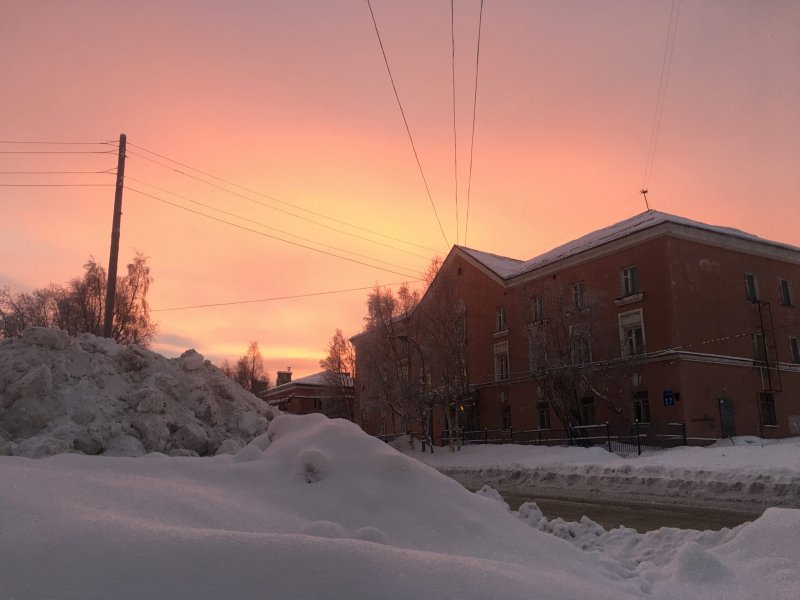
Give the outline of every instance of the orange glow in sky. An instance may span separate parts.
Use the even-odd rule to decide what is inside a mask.
[[[448,252],[416,165],[365,1],[143,0],[129,3],[83,0],[6,3],[0,23],[0,141],[114,141],[125,131],[129,141],[120,248],[121,265],[138,249],[149,257],[154,278],[149,301],[161,329],[153,349],[172,356],[192,347],[216,362],[243,354],[251,340],[258,341],[271,374],[290,365],[298,375],[314,372],[336,327],[353,335],[361,329],[367,290],[203,308],[164,309],[311,294],[407,281],[421,275],[433,256]],[[671,11],[680,8],[648,198],[655,209],[800,246],[799,192],[800,186],[800,6],[797,2],[616,0],[606,2],[509,0],[484,4],[467,246],[523,259],[644,210],[641,195]],[[395,82],[448,243],[464,242],[479,0],[455,2],[458,199],[455,193],[449,2],[372,0]],[[25,171],[113,171],[117,162],[111,146],[90,146],[109,154],[0,154],[0,282],[19,292],[76,277],[90,255],[107,262],[114,187],[6,187],[14,183],[114,183],[113,174],[21,174]],[[161,159],[150,150],[252,191],[243,190]],[[81,149],[0,144],[0,151]]]

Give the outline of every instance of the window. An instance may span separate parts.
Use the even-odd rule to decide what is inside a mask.
[[[785,306],[792,306],[791,289],[788,281],[783,279],[779,279],[779,291],[781,300],[781,304]]]
[[[753,334],[752,338],[753,344],[753,356],[754,360],[763,362],[767,360],[767,355],[765,343],[763,333],[758,332]]]
[[[505,307],[498,307],[496,310],[496,331],[498,332],[507,330],[506,314]]]
[[[773,393],[769,392],[763,392],[759,394],[759,406],[762,426],[778,426]]]
[[[504,391],[501,395],[501,429],[507,430],[511,428],[511,408],[508,402],[508,396]]]
[[[580,407],[581,425],[592,425],[596,423],[594,397],[585,397],[580,400]]]
[[[570,326],[570,349],[572,364],[577,365],[583,365],[591,362],[591,338],[588,323],[581,323]]]
[[[755,275],[751,273],[745,273],[745,284],[746,298],[751,302],[758,302],[758,296],[757,281]]]
[[[641,423],[650,423],[650,416],[648,395],[646,391],[639,391],[634,394],[633,403],[633,418]]]
[[[508,342],[503,342],[494,345],[495,381],[502,381],[510,379],[510,369],[508,349]]]
[[[531,308],[532,314],[531,314],[533,322],[538,322],[544,320],[544,308],[543,297],[539,295],[532,297],[532,303]]]
[[[321,398],[313,398],[313,410],[316,411],[321,411],[322,409],[322,402]]]
[[[575,310],[578,311],[582,310],[586,308],[585,287],[585,282],[579,282],[574,284],[573,285],[573,305]]]
[[[529,370],[533,373],[539,373],[545,371],[547,364],[547,357],[545,332],[543,328],[534,324],[528,325],[528,341],[529,363]]]
[[[800,342],[797,337],[792,336],[789,338],[790,350],[790,358],[791,362],[796,364],[800,364]]]
[[[624,268],[621,272],[622,292],[623,297],[634,295],[640,293],[638,274],[638,269],[636,265]]]
[[[645,340],[642,309],[618,314],[620,337],[623,357],[639,355],[645,353]]]
[[[539,429],[550,429],[550,417],[549,402],[539,402],[537,406],[538,413]]]

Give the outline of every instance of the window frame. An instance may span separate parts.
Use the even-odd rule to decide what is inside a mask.
[[[543,296],[539,295],[534,295],[531,300],[531,317],[534,322],[540,322],[544,320],[544,301]]]
[[[594,396],[588,396],[580,399],[579,410],[581,417],[581,421],[583,425],[596,425],[596,415],[595,400]]]
[[[767,362],[767,355],[766,340],[763,332],[756,332],[752,334],[753,354],[753,360],[757,362]]]
[[[572,291],[573,307],[575,311],[579,312],[584,310],[587,308],[586,297],[586,284],[584,280],[572,283]]]
[[[777,427],[778,425],[777,414],[775,404],[775,397],[773,392],[758,392],[758,399],[759,415],[762,426],[769,427]]]
[[[621,281],[621,297],[623,298],[636,295],[641,292],[638,273],[638,265],[634,264],[621,269],[620,273]]]
[[[591,333],[588,322],[585,321],[580,323],[576,323],[569,326],[570,346],[570,360],[573,365],[585,365],[592,362],[592,356]]]
[[[757,278],[755,274],[751,272],[744,272],[745,284],[745,291],[746,299],[750,302],[755,303],[759,301],[759,291]]]
[[[501,430],[509,430],[512,428],[511,411],[511,406],[508,400],[508,396],[507,392],[503,391],[500,396],[500,402]]]
[[[789,336],[789,352],[790,362],[793,364],[800,364],[800,339],[796,336]]]
[[[632,401],[633,418],[640,423],[650,423],[651,421],[648,392],[646,391],[639,391],[634,393]]]
[[[500,332],[507,331],[508,329],[506,310],[505,306],[500,306],[496,308],[495,321],[495,332]]]
[[[631,358],[645,354],[647,346],[643,313],[643,309],[635,309],[635,310],[618,313],[618,326],[621,348],[621,354],[623,358]],[[634,333],[634,344],[633,351],[629,352],[628,336],[628,332],[637,329],[641,329],[641,347],[636,346],[636,338]],[[638,317],[637,322],[634,322],[634,316]]]
[[[546,333],[544,328],[535,324],[528,325],[528,345],[529,371],[532,373],[541,373],[545,371],[547,367],[547,350]]]
[[[507,341],[495,343],[493,348],[494,368],[494,378],[495,382],[506,381],[510,380],[510,365],[509,346]]]
[[[781,302],[781,306],[793,306],[792,292],[790,283],[788,279],[779,278],[779,295]]]
[[[540,426],[537,428],[544,430],[551,430],[550,409],[550,403],[546,401],[541,401],[537,403],[538,425]]]

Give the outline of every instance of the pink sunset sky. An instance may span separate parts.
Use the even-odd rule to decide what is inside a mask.
[[[206,308],[164,309],[339,291],[414,280],[455,242],[521,260],[645,210],[640,190],[646,183],[652,208],[800,246],[800,4],[791,0],[629,0],[585,1],[486,0],[483,5],[473,166],[467,226],[467,193],[480,0],[456,0],[454,12],[458,193],[456,197],[451,56],[451,4],[443,0],[371,0],[397,89],[445,235],[440,230],[411,149],[365,0],[244,0],[5,1],[0,9],[0,285],[22,292],[75,277],[90,254],[107,263],[114,192],[113,187],[44,187],[40,184],[114,184],[111,173],[25,174],[21,171],[114,171],[115,147],[8,144],[12,141],[113,142],[125,131],[129,141],[120,248],[121,266],[138,250],[148,256],[155,280],[149,297],[160,332],[152,348],[173,357],[192,346],[215,362],[243,354],[251,340],[258,341],[271,374],[290,365],[298,375],[315,372],[336,327],[351,335],[361,330],[367,290]],[[660,84],[666,89],[651,174],[645,177]],[[675,36],[665,87],[661,78],[672,15]],[[107,151],[99,154],[21,154],[33,150]],[[240,226],[236,227],[197,215],[197,211]]]

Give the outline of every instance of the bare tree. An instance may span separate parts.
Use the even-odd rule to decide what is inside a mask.
[[[415,346],[406,340],[415,338],[417,324],[411,315],[419,302],[420,294],[403,285],[396,295],[389,289],[376,287],[368,297],[367,304],[368,313],[365,319],[365,334],[359,341],[359,355],[364,367],[360,372],[362,407],[368,412],[380,412],[385,417],[387,408],[391,419],[400,421],[395,429],[408,430],[411,420],[422,424],[424,413],[424,358]]]
[[[348,420],[354,420],[354,399],[353,378],[355,371],[355,350],[351,342],[344,335],[341,330],[337,328],[328,345],[328,354],[319,364],[325,371],[325,380],[333,391],[327,400],[333,405],[330,414],[341,414]]]
[[[465,306],[461,292],[457,286],[457,279],[453,277],[435,278],[442,264],[440,259],[434,259],[426,275],[426,279],[429,283],[429,289],[418,309],[418,318],[421,323],[421,331],[420,336],[427,359],[431,385],[428,401],[430,413],[437,406],[442,408],[445,415],[448,430],[453,433],[463,427],[462,417],[469,393],[466,354],[466,317]],[[451,450],[460,445],[460,438],[456,435],[449,436]]]
[[[269,383],[268,376],[265,370],[263,362],[263,357],[260,351],[257,341],[251,341],[246,352],[237,361],[235,367],[231,368],[227,361],[223,364],[222,369],[229,377],[233,374],[232,379],[241,385],[242,388],[252,393],[256,393],[268,390]]]
[[[73,335],[84,333],[103,334],[105,296],[107,279],[105,269],[91,257],[84,266],[84,275],[71,280],[64,286],[54,284],[26,293],[12,293],[8,287],[0,290],[0,335],[7,337],[18,337],[27,326],[58,327]],[[117,279],[114,307],[115,315],[112,337],[119,342],[148,346],[156,334],[157,326],[151,319],[147,297],[153,279],[145,256],[137,252],[124,274]]]

